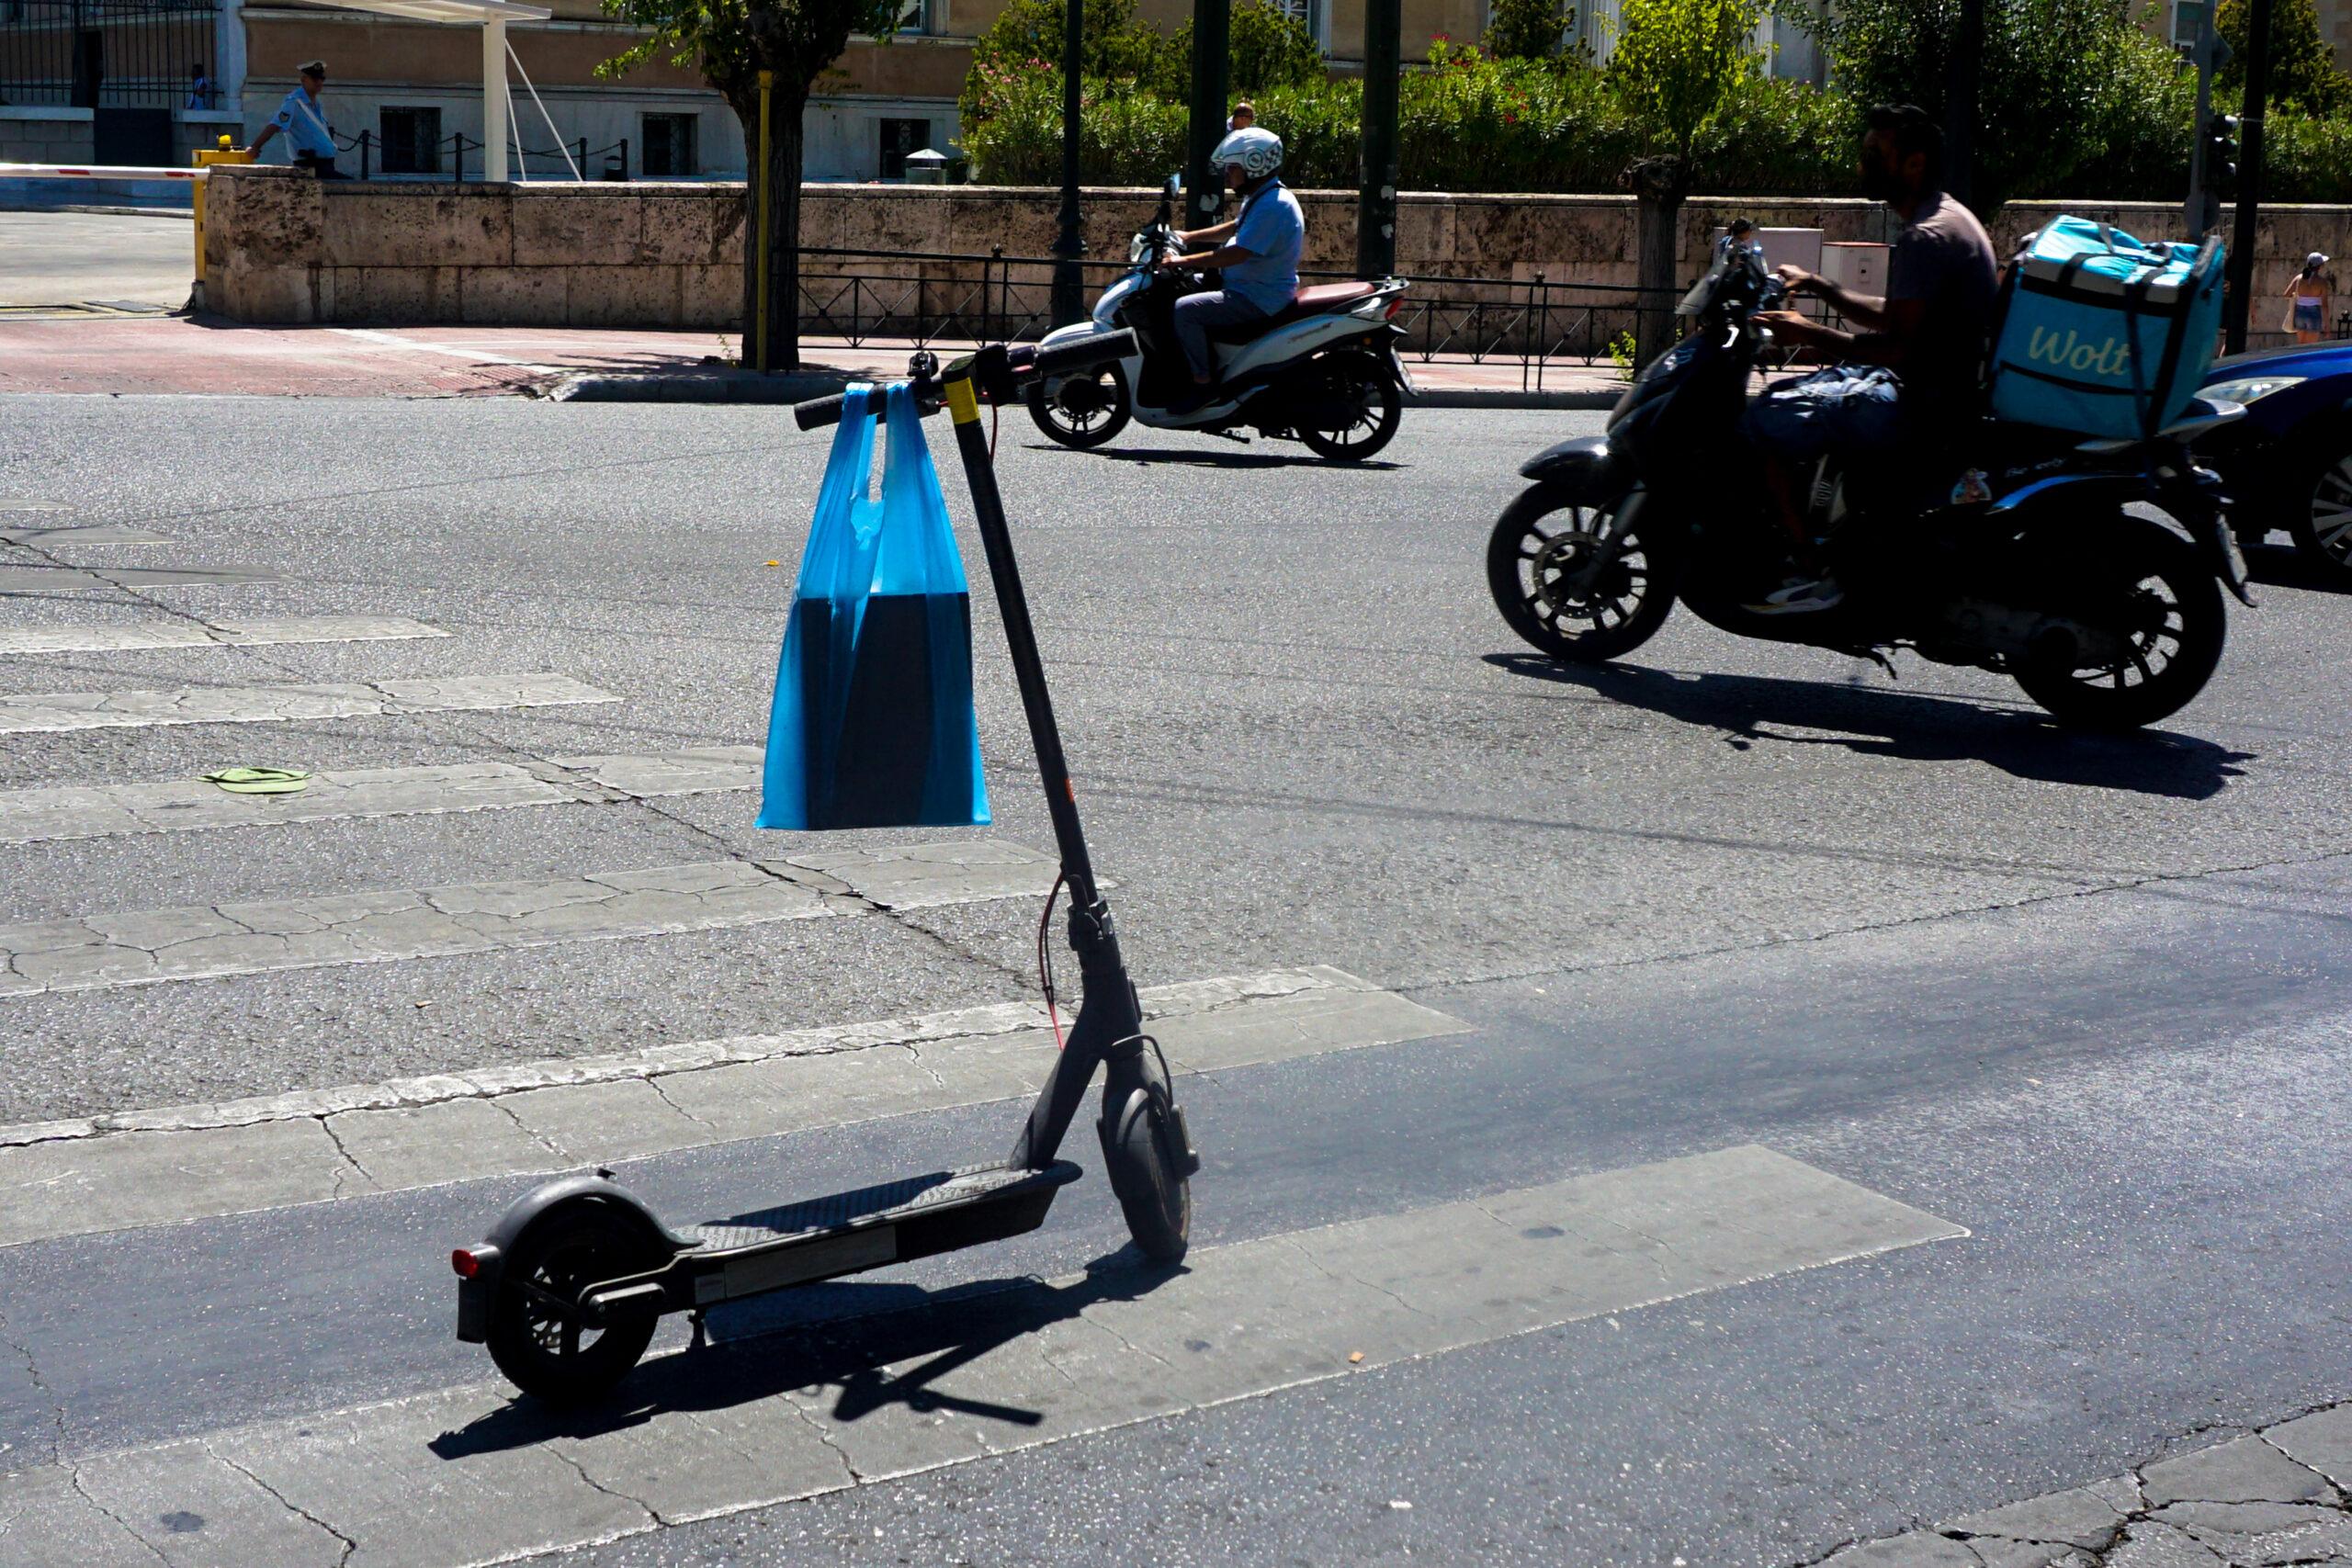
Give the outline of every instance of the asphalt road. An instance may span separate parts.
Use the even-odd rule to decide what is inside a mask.
[[[68,306],[96,300],[177,309],[187,300],[193,266],[192,228],[186,209],[146,215],[33,210],[0,211],[0,306],[28,307]],[[96,257],[103,257],[102,271],[93,268]]]
[[[1370,1562],[1433,1555],[1525,1562],[1796,1562],[1851,1540],[2112,1473],[2197,1428],[2271,1419],[2352,1392],[2344,1326],[2342,1062],[2348,1034],[2344,706],[2331,656],[2345,605],[2272,554],[2211,690],[2159,734],[2092,740],[2052,731],[2000,680],[1903,661],[1900,681],[1836,656],[1734,642],[1681,616],[1619,669],[1570,675],[1524,659],[1486,600],[1478,552],[1523,457],[1590,416],[1422,412],[1380,467],[1335,472],[1276,448],[1140,436],[1097,456],[1045,449],[1008,422],[1000,457],[1091,835],[1144,984],[1329,964],[1465,1021],[1469,1034],[1234,1070],[1198,1081],[1200,1246],[1232,1245],[1755,1141],[1968,1229],[1970,1236],[1404,1361],[1360,1375],[588,1549],[582,1562]],[[0,564],[257,568],[277,581],[1,596],[0,629],[292,615],[409,615],[448,638],[0,658],[0,696],[552,671],[621,699],[595,705],[0,736],[0,792],[175,779],[235,761],[343,770],[754,743],[822,449],[766,412],[464,402],[23,399],[5,411],[0,498],[72,505],[16,521],[151,529],[168,545],[45,539]],[[884,915],[12,998],[0,1122],[28,1122],[976,1005],[1024,994],[1036,905],[1004,899]],[[68,1459],[480,1381],[488,1369],[446,1337],[446,1280],[427,1270],[523,1183],[509,1179],[16,1247],[0,1254],[0,1314],[28,1370],[0,1383],[0,1458]],[[679,865],[808,850],[752,829],[747,794],[11,844],[0,923]],[[629,1177],[682,1211],[773,1196],[777,1167],[813,1185],[1001,1141],[1013,1117],[997,1104],[643,1160]],[[1116,1213],[1091,1178],[1035,1237],[908,1274],[923,1286],[1055,1277],[1120,1254]],[[998,839],[1046,845],[992,611],[977,602],[978,678]],[[789,1353],[773,1306],[721,1329],[735,1357]],[[842,1289],[804,1305],[856,1331],[888,1298]]]

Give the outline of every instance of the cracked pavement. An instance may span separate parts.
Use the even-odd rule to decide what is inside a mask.
[[[1527,454],[1595,423],[1585,416],[1410,412],[1389,466],[1346,471],[1170,436],[1070,455],[1003,427],[1003,475],[1087,821],[1142,987],[1245,981],[1193,1002],[1198,1063],[1171,1043],[1204,1153],[1195,1241],[1256,1260],[1241,1296],[1136,1277],[1083,1125],[1069,1152],[1091,1169],[1036,1235],[718,1315],[707,1362],[675,1357],[642,1424],[566,1438],[523,1424],[448,1333],[446,1256],[543,1169],[608,1157],[681,1222],[1001,1153],[1036,1054],[1036,866],[979,847],[1050,843],[988,600],[975,601],[976,687],[995,823],[972,832],[778,837],[748,825],[792,553],[824,453],[761,411],[478,402],[224,404],[198,426],[170,400],[11,399],[0,498],[70,506],[0,567],[87,569],[93,586],[0,596],[0,998],[11,1044],[0,1088],[0,1453],[70,1463],[152,1562],[250,1529],[285,1531],[249,1561],[360,1563],[321,1412],[403,1412],[370,1485],[428,1499],[410,1534],[496,1517],[485,1554],[606,1568],[785,1562],[1806,1563],[1846,1545],[1962,1565],[2328,1561],[2342,1499],[2139,1491],[2200,1438],[2251,1437],[2349,1398],[2342,1053],[2352,1043],[2351,748],[2334,653],[2346,604],[2269,550],[2211,693],[2152,735],[2059,736],[1995,678],[1901,660],[1899,680],[1830,655],[1727,640],[1683,615],[1620,668],[1564,672],[1524,656],[1486,602],[1478,553]],[[1663,1206],[1619,1174],[1754,1143],[1968,1233],[1783,1273],[1751,1264],[1792,1213],[1748,1217],[1721,1190]],[[1494,1258],[1577,1248],[1577,1287],[1635,1303],[1498,1336],[1514,1298]],[[1273,1378],[1347,1324],[1419,1347],[1312,1382]],[[309,795],[224,804],[189,781],[232,763],[309,768]],[[0,1544],[83,1514],[70,1486],[0,1496]],[[2114,1533],[2048,1540],[1995,1512],[2057,1495]],[[1233,1324],[1264,1358],[1233,1399],[1196,1396]],[[1044,1325],[1018,1315],[1054,1280],[1131,1297]],[[1522,1215],[1509,1196],[1589,1179],[1606,1202]],[[141,580],[212,562],[250,562],[266,581]],[[1323,1233],[1354,1225],[1390,1243],[1344,1256]],[[1728,1283],[1664,1303],[1676,1279],[1714,1268]],[[1484,1271],[1429,1269],[1475,1242]]]

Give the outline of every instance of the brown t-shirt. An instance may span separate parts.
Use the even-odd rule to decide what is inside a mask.
[[[1901,367],[1904,411],[1911,421],[1964,416],[1974,407],[1996,299],[1997,265],[1992,245],[1980,221],[1966,207],[1939,191],[1927,191],[1891,250],[1888,301],[1917,299],[1925,304],[1918,330]]]

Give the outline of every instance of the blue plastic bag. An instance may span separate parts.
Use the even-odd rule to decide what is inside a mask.
[[[990,821],[972,701],[969,590],[912,396],[903,381],[887,389],[888,442],[881,498],[871,495],[875,388],[859,384],[847,393],[804,553],[772,703],[759,828],[802,829],[985,824]]]

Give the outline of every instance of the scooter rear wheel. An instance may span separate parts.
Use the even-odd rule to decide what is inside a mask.
[[[604,1397],[637,1363],[650,1342],[657,1322],[652,1316],[596,1329],[564,1314],[555,1303],[575,1302],[582,1289],[658,1266],[662,1259],[638,1226],[600,1202],[575,1202],[547,1215],[526,1230],[505,1264],[487,1335],[487,1347],[496,1365],[519,1389],[550,1405],[574,1406]]]
[[[1385,447],[1397,431],[1401,418],[1401,393],[1384,367],[1367,353],[1332,354],[1311,367],[1308,397],[1313,403],[1330,409],[1331,423],[1321,428],[1302,421],[1295,430],[1300,440],[1318,456],[1329,461],[1356,462],[1366,460]]]
[[[1173,1165],[1165,1131],[1165,1113],[1159,1091],[1141,1086],[1132,1090],[1114,1116],[1107,1117],[1099,1126],[1108,1176],[1137,1248],[1157,1263],[1179,1261],[1188,1250],[1190,1212],[1189,1181]]]
[[[1091,449],[1108,442],[1124,429],[1131,418],[1131,400],[1124,371],[1114,363],[1088,373],[1076,373],[1030,386],[1025,400],[1034,422],[1044,434],[1058,444],[1077,449]]]

